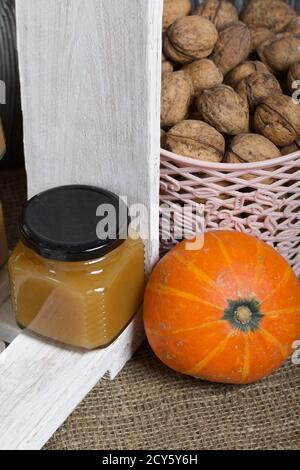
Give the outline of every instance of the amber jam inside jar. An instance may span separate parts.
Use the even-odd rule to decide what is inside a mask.
[[[68,186],[50,190],[37,196],[27,203],[24,209],[20,226],[21,240],[9,260],[9,271],[13,303],[18,324],[41,335],[66,344],[87,349],[93,349],[107,346],[122,332],[142,304],[145,280],[144,275],[144,245],[140,238],[127,235],[129,221],[127,208],[117,196],[101,189],[85,186]],[[107,228],[106,237],[98,238],[97,229],[99,221]],[[104,211],[97,208],[112,207],[115,216],[106,221]]]
[[[5,265],[8,259],[8,248],[6,236],[4,218],[2,206],[1,201],[0,202],[0,269]]]

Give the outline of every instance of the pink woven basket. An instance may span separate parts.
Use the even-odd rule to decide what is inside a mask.
[[[297,275],[300,275],[300,152],[267,161],[244,164],[222,164],[200,161],[174,154],[161,149],[161,222],[160,231],[162,252],[167,250],[178,241],[171,235],[164,233],[163,215],[165,207],[189,205],[195,208],[181,223],[189,227],[191,235],[197,231],[196,209],[204,204],[204,230],[237,230],[251,234],[263,240],[277,249],[287,260],[294,269]]]

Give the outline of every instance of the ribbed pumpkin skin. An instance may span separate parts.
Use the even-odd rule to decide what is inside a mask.
[[[179,372],[209,381],[225,383],[240,384],[252,383],[265,377],[277,369],[291,355],[293,342],[300,338],[300,286],[297,278],[287,262],[272,248],[263,242],[243,233],[215,231],[205,234],[203,249],[196,251],[186,251],[186,241],[176,247],[163,258],[154,270],[146,289],[144,307],[144,320],[147,337],[153,350],[161,361],[171,368]],[[247,312],[252,314],[247,321]]]

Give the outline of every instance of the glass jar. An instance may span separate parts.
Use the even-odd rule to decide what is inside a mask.
[[[1,200],[0,203],[0,269],[5,265],[8,259],[8,248],[6,235],[4,219],[3,210]]]
[[[44,336],[66,344],[91,350],[109,345],[123,331],[142,304],[145,280],[144,275],[144,248],[142,240],[136,236],[128,236],[128,209],[122,201],[112,193],[88,186],[68,186],[50,190],[37,196],[27,203],[24,209],[20,226],[21,240],[9,260],[9,272],[13,304],[18,324]]]

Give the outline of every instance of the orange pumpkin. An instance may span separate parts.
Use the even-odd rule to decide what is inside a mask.
[[[259,380],[276,370],[291,355],[293,342],[300,338],[300,286],[297,278],[288,264],[273,248],[247,234],[223,231],[205,233],[203,249],[188,252],[186,242],[181,243],[165,256],[155,268],[146,290],[144,308],[144,320],[147,336],[152,348],[160,360],[176,371],[210,381],[223,383],[244,384]]]

